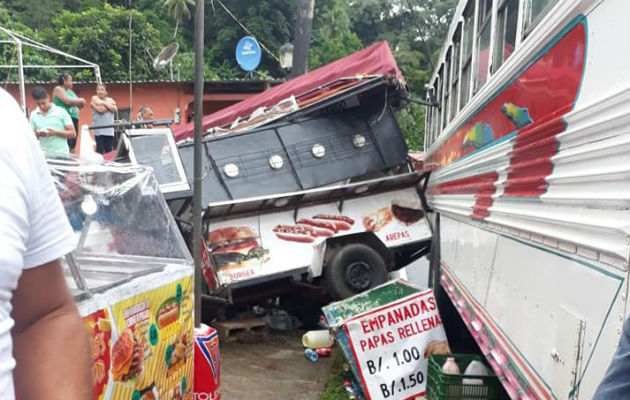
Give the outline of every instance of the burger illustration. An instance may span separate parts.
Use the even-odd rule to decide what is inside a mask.
[[[268,260],[268,250],[263,248],[259,243],[260,237],[249,227],[244,226],[242,227],[228,227],[219,229],[212,231],[208,234],[208,242],[214,262],[218,270],[222,270],[237,269],[260,265]]]
[[[142,345],[137,339],[131,329],[127,328],[122,333],[120,337],[112,347],[112,374],[115,381],[126,382],[140,375],[142,371],[143,363],[143,350]]]

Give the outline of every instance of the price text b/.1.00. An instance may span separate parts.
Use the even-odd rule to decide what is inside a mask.
[[[398,392],[403,392],[407,390],[412,389],[418,385],[422,384],[424,381],[424,377],[423,372],[419,371],[411,374],[406,377],[402,377],[398,379],[393,380],[389,383],[384,383],[380,384],[380,388],[383,398],[387,399],[392,396]]]
[[[408,349],[405,349],[400,352],[393,352],[390,360],[383,360],[383,356],[380,356],[374,360],[367,360],[366,363],[367,369],[370,375],[380,372],[383,368],[388,369],[390,368],[390,361],[392,358],[396,365],[392,365],[392,367],[398,367],[408,363],[414,362],[420,360],[421,354],[418,348],[413,346]]]

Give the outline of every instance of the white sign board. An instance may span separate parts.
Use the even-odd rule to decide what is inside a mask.
[[[349,319],[346,323],[346,330],[351,348],[358,366],[361,379],[370,400],[402,400],[411,399],[425,394],[427,377],[428,357],[434,347],[445,342],[446,338],[432,289],[406,297],[396,302]]]

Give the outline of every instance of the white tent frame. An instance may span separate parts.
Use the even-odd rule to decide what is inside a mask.
[[[9,37],[10,39],[0,40],[0,44],[11,44],[16,45],[18,62],[17,65],[0,64],[0,68],[18,69],[18,75],[20,90],[20,103],[22,108],[26,113],[26,99],[24,73],[24,69],[29,68],[93,68],[97,83],[101,83],[100,68],[98,64],[91,62],[46,45],[15,32],[0,26],[0,31]],[[46,65],[24,64],[23,59],[23,46],[28,46],[40,50],[65,57],[78,62],[77,64],[57,65]]]

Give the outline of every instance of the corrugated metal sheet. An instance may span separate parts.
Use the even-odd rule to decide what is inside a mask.
[[[433,178],[428,197],[430,202],[438,211],[457,218],[485,220],[480,223],[500,231],[542,243],[547,246],[582,255],[626,270],[630,249],[630,89],[626,88],[602,100],[569,112],[563,119],[549,121],[531,132],[534,140],[512,138],[502,143],[456,162],[436,172]],[[486,203],[487,214],[480,215],[478,204],[491,202],[490,207]],[[566,123],[567,129],[557,135],[556,128]]]

